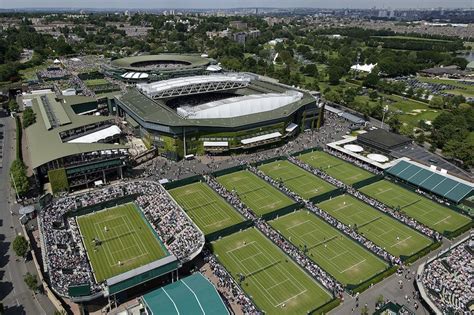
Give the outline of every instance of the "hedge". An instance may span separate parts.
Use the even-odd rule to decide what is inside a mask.
[[[320,314],[326,314],[330,311],[338,306],[339,306],[340,302],[341,302],[339,298],[336,298],[330,301],[318,308],[308,313],[311,314],[315,314],[313,315]]]
[[[356,285],[347,285],[347,289],[351,291],[353,293],[360,293],[364,291],[372,285],[377,283],[388,277],[394,273],[398,270],[398,267],[399,266],[395,265],[377,274],[365,281],[360,284]]]
[[[16,126],[16,159],[23,161],[22,156],[22,127],[20,119],[18,116],[15,116]]]
[[[443,234],[446,237],[450,239],[453,239],[468,231],[472,228],[474,227],[474,223],[471,219],[471,222],[470,222],[458,229],[454,231],[444,231]]]
[[[430,252],[436,249],[442,245],[442,242],[434,242],[429,246],[425,248],[410,256],[400,256],[401,260],[406,264],[409,264],[414,262],[420,258],[426,255]]]

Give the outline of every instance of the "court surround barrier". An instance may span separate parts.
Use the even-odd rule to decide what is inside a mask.
[[[247,169],[247,166],[245,165],[239,165],[230,168],[226,168],[226,169],[216,171],[210,174],[212,175],[212,176],[216,178],[221,176],[236,172]]]
[[[433,242],[432,244],[422,249],[410,256],[407,256],[401,255],[400,258],[405,264],[410,264],[414,262],[420,258],[427,255],[427,254],[436,249],[442,245],[442,242]]]
[[[211,233],[206,235],[205,236],[206,242],[212,242],[222,237],[228,236],[229,235],[246,229],[253,226],[253,221],[249,219],[249,220],[244,221],[233,225],[222,229]]]
[[[179,180],[177,180],[164,184],[163,183],[163,187],[167,190],[170,190],[178,187],[183,186],[197,182],[202,181],[204,181],[203,177],[200,175],[197,175],[189,177]]]
[[[116,207],[116,206],[131,202],[134,202],[135,200],[138,196],[138,194],[132,194],[125,196],[121,197],[111,200],[106,201],[92,205],[83,207],[81,207],[76,210],[69,211],[66,215],[66,216],[71,217],[81,216],[108,208]]]
[[[345,288],[353,294],[356,293],[360,293],[364,291],[372,285],[377,283],[388,277],[394,273],[398,270],[398,266],[397,265],[393,265],[364,281],[358,284],[347,284]]]

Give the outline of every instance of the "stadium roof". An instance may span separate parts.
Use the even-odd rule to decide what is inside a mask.
[[[195,76],[183,77],[149,83],[137,84],[137,88],[148,96],[151,97],[161,97],[165,94],[178,95],[203,93],[232,88],[240,88],[246,86],[250,83],[250,78],[242,75],[203,75],[199,76]],[[239,84],[238,86],[226,84],[223,83],[235,83]],[[192,87],[196,87],[196,89],[191,89]]]
[[[391,149],[413,142],[410,138],[387,131],[383,129],[375,129],[362,134],[357,135],[357,140],[363,143],[385,149]]]
[[[142,299],[151,315],[192,314],[219,315],[230,314],[224,303],[213,285],[200,273],[195,274],[144,295]]]
[[[55,100],[53,91],[48,93],[23,95],[23,99],[32,99],[32,108],[37,117],[35,123],[25,129],[28,146],[29,157],[32,168],[36,168],[44,164],[62,157],[95,151],[111,150],[127,148],[126,146],[101,143],[63,143],[60,137],[61,132],[94,123],[110,120],[110,118],[102,116],[79,115],[75,114],[71,106],[77,104],[82,100],[94,101],[93,99],[85,97],[70,96],[65,96],[62,101]],[[70,123],[48,130],[46,121],[47,117],[42,116],[46,113],[39,109],[44,105],[41,96],[46,96],[50,103],[54,102],[56,107],[61,107]]]
[[[154,100],[148,97],[136,89],[132,89],[123,95],[115,97],[122,104],[123,104],[127,112],[131,112],[132,116],[138,123],[143,122],[155,123],[168,126],[180,127],[183,126],[201,126],[224,127],[232,127],[243,126],[286,117],[290,115],[303,106],[315,101],[314,97],[307,93],[303,93],[303,97],[297,101],[270,111],[228,118],[186,119],[179,115],[176,110],[170,108],[161,100]],[[285,93],[288,89],[278,85],[254,79],[248,87],[238,92],[244,92],[248,94],[275,93]]]
[[[187,106],[178,108],[177,110],[180,115],[188,119],[226,118],[235,117],[265,112],[270,111],[300,100],[303,96],[302,93],[294,91],[289,91],[286,93],[276,93],[249,95],[240,97],[235,97],[216,101],[194,106]]]
[[[106,128],[100,130],[68,141],[68,143],[95,143],[113,136],[121,134],[121,131],[119,127],[115,125],[113,125]]]
[[[186,63],[181,66],[181,68],[185,68],[202,67],[207,66],[210,62],[210,60],[199,56],[191,55],[167,54],[161,54],[159,55],[149,55],[129,57],[113,60],[111,63],[112,66],[125,69],[132,71],[136,71],[145,70],[141,67],[132,66],[133,64],[143,62],[151,62],[155,61],[160,62],[172,61]]]
[[[473,193],[474,189],[474,184],[450,175],[443,171],[439,171],[435,170],[435,167],[431,168],[413,161],[408,162],[403,160],[385,171],[389,174],[395,176],[411,184],[424,189],[452,201],[458,203]]]

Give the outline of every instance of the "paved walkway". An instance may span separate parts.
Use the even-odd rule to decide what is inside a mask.
[[[406,306],[417,314],[424,315],[430,314],[416,298],[413,298],[416,293],[414,282],[416,275],[416,271],[418,267],[422,262],[426,262],[429,258],[437,255],[437,253],[449,247],[450,245],[467,236],[470,232],[469,231],[453,240],[443,239],[443,244],[438,249],[423,257],[413,264],[406,268],[402,274],[394,274],[388,278],[376,284],[359,295],[359,300],[357,304],[356,298],[351,296],[346,293],[344,296],[344,302],[337,308],[332,311],[328,314],[335,315],[360,314],[362,309],[366,303],[369,310],[369,315],[375,311],[375,304],[379,296],[382,295],[384,299]],[[416,302],[419,307],[415,311],[414,303]],[[401,280],[402,286],[400,285]]]

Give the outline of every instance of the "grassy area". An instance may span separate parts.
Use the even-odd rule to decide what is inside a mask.
[[[250,296],[261,311],[267,314],[306,314],[330,301],[331,297],[327,291],[298,266],[275,245],[255,228],[251,228],[223,238],[213,243],[212,248],[220,261],[236,281],[240,283],[240,275],[244,276],[241,286],[246,293]]]
[[[140,213],[136,205],[132,203],[129,203],[112,208],[78,217],[77,220],[96,280],[100,282],[114,276],[147,264],[164,257],[167,256],[167,252],[156,235],[145,219]]]
[[[303,250],[306,248],[306,255],[344,285],[357,285],[383,271],[389,266],[386,263],[370,252],[313,214],[306,210],[301,210],[284,216],[270,222],[271,225],[288,239],[296,246]]]
[[[395,184],[385,180],[382,180],[359,189],[366,194],[393,208],[400,208],[404,213],[431,228],[441,233],[445,232],[452,232],[469,223],[471,219],[437,203]]]
[[[290,205],[294,204],[294,201],[256,175],[247,170],[241,171],[221,176],[216,180],[229,190],[235,190],[242,202],[260,216],[277,210]]]
[[[230,205],[206,184],[205,183],[197,182],[170,190],[169,192],[187,213],[192,220],[197,224],[204,234],[209,234],[244,221],[243,217]]]
[[[423,77],[420,76],[416,79],[422,82],[441,84],[450,85],[458,88],[444,90],[444,92],[453,94],[457,95],[461,95],[469,97],[474,97],[474,85],[471,85],[465,84],[456,80]]]
[[[373,174],[349,163],[342,160],[322,151],[314,151],[298,156],[299,159],[305,163],[309,164],[311,166],[322,170],[331,176],[349,185],[351,185],[360,181],[370,178],[374,176]]]
[[[47,65],[43,64],[41,65],[40,65],[21,70],[19,72],[20,75],[23,80],[37,80],[38,78],[36,74],[38,72],[46,69]]]
[[[90,80],[86,80],[83,82],[87,85],[86,86],[90,87],[102,85],[106,85],[110,83],[107,80],[103,79],[92,79]]]
[[[259,166],[259,169],[269,176],[276,180],[282,181],[284,185],[302,197],[307,200],[333,190],[337,188],[336,187],[319,178],[295,165],[285,160],[281,160]]]
[[[357,226],[358,232],[393,255],[398,256],[410,256],[423,249],[431,244],[431,240],[398,221],[384,214],[361,201],[349,195],[342,195],[331,200],[325,201],[319,204],[321,208],[342,222],[353,227]]]
[[[425,38],[409,36],[395,35],[392,36],[373,36],[371,37],[386,39],[401,39],[406,40],[423,41],[442,42],[453,42],[449,40]]]

